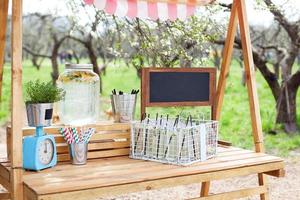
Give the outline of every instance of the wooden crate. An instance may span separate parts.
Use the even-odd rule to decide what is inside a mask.
[[[88,159],[100,158],[109,157],[129,155],[130,141],[130,124],[106,122],[102,122],[95,125],[91,125],[96,131],[92,137],[88,146]],[[54,135],[56,143],[57,148],[57,152],[58,162],[70,160],[69,151],[68,145],[58,130],[64,126],[52,126],[44,128],[44,131],[48,134]],[[33,135],[35,132],[35,128],[27,127],[23,129],[23,136]],[[7,129],[7,140],[10,141],[11,139],[11,129],[9,126]],[[10,148],[8,144],[7,150],[8,154],[8,158],[10,158]]]

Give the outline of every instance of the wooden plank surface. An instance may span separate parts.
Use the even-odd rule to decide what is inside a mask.
[[[102,187],[119,184],[124,184],[132,182],[165,178],[180,176],[217,171],[223,171],[222,165],[224,166],[224,170],[234,168],[240,168],[244,166],[249,166],[258,165],[262,163],[274,163],[274,160],[269,158],[250,158],[243,161],[235,161],[215,163],[209,165],[189,167],[184,167],[170,166],[166,167],[159,163],[151,163],[143,162],[139,164],[137,162],[133,165],[111,166],[104,168],[100,166],[96,166],[95,168],[86,168],[79,170],[71,170],[60,175],[56,173],[49,173],[48,175],[44,175],[45,179],[40,177],[35,179],[25,178],[25,182],[36,189],[47,192],[54,191],[52,192],[59,191],[70,190],[94,187]]]
[[[0,199],[2,200],[6,200],[7,198],[7,200],[11,198],[10,193],[6,192],[1,192],[0,190]]]
[[[283,161],[279,158],[263,154],[246,151],[246,153],[240,154],[240,152],[236,150],[234,151],[224,151],[219,154],[217,158],[213,159],[186,167],[181,167],[173,165],[167,165],[159,163],[130,159],[126,157],[108,158],[107,159],[90,161],[87,165],[81,166],[73,166],[69,164],[59,165],[55,168],[46,170],[38,173],[29,172],[25,173],[24,178],[25,183],[36,192],[39,194],[44,194],[77,190],[100,187],[105,187],[123,184],[126,184],[151,180],[162,179],[181,176],[189,176],[199,174],[211,173],[233,169],[237,169],[243,172],[245,167],[257,167],[258,171],[271,171],[283,168]],[[212,179],[219,178],[212,175]]]
[[[3,166],[1,162],[0,164],[0,176],[9,181],[10,180],[10,176],[8,168],[6,168],[4,164]]]
[[[125,132],[130,130],[130,124],[126,123],[116,123],[109,121],[103,121],[99,122],[95,125],[87,125],[87,127],[95,128],[96,130],[96,132],[115,131],[123,131]],[[54,126],[44,128],[44,131],[49,134],[60,134],[59,131],[59,129],[65,127],[62,125],[52,125]],[[33,135],[35,132],[35,128],[29,127],[23,127],[23,136]],[[8,126],[8,133],[11,133],[11,128],[12,127]]]
[[[10,191],[10,184],[9,180],[8,180],[0,175],[0,185],[1,185],[6,189],[9,191]]]
[[[38,198],[36,193],[35,193],[29,188],[25,185],[24,186],[24,200],[36,200]],[[61,198],[56,198],[59,199]]]
[[[227,170],[211,172],[212,173],[205,173],[187,176],[181,176],[169,178],[152,180],[147,179],[142,182],[137,182],[133,183],[123,184],[113,186],[94,188],[90,188],[86,190],[80,190],[61,193],[55,193],[40,195],[38,199],[49,200],[56,200],[58,199],[71,200],[75,198],[78,200],[93,199],[101,197],[107,197],[115,195],[127,194],[128,193],[148,190],[152,190],[164,188],[172,187],[180,185],[185,185],[194,183],[198,183],[202,181],[208,181],[215,180],[224,179],[237,176],[242,176],[251,174],[256,173],[259,171],[269,170],[275,167],[281,167],[279,163],[271,163],[262,165],[244,167],[243,170],[239,168]]]

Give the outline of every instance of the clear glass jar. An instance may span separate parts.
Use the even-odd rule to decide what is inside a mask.
[[[66,93],[64,98],[59,104],[59,116],[62,123],[66,125],[74,125],[79,126],[83,125],[92,124],[96,122],[98,118],[99,112],[99,108],[100,100],[99,102],[100,89],[99,76],[92,71],[92,64],[66,64],[65,70],[59,77],[57,83],[60,88],[64,89]]]

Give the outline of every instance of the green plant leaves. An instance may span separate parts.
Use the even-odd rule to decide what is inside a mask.
[[[34,103],[32,104],[39,103],[53,103],[59,101],[64,98],[65,94],[64,90],[57,87],[58,86],[53,85],[51,81],[49,82],[42,82],[39,80],[35,80],[37,81],[29,81],[26,85],[27,100],[26,103]]]

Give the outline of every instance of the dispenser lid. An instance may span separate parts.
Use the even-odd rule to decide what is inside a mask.
[[[66,63],[65,66],[66,69],[75,69],[79,70],[77,69],[86,70],[91,70],[93,69],[93,65],[91,64],[78,64]]]

